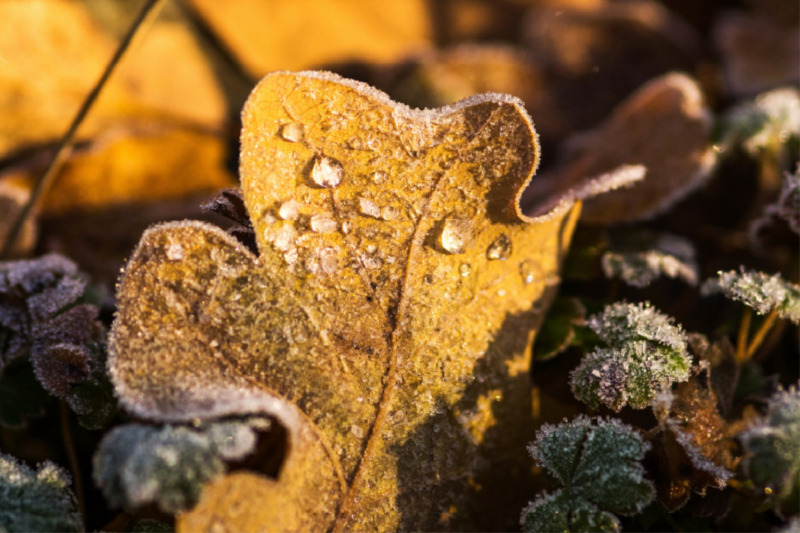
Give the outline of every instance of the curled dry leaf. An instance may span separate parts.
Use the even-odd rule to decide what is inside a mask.
[[[575,131],[592,127],[602,120],[620,102],[649,79],[673,70],[690,71],[693,67],[692,57],[698,48],[699,36],[679,18],[657,2],[637,0],[622,2],[599,0],[591,2],[538,2],[528,11],[522,24],[524,45],[530,51],[532,63],[546,80],[544,84],[549,108],[545,115],[547,128],[540,133],[547,138],[553,133],[559,139]],[[533,113],[539,130],[539,116]]]
[[[658,500],[673,511],[683,506],[688,500],[693,492],[704,495],[708,487],[719,489],[724,488],[736,469],[737,459],[733,457],[734,443],[729,434],[728,425],[717,410],[718,399],[713,389],[702,386],[699,376],[694,376],[689,381],[680,384],[662,410],[655,409],[660,424],[647,433],[647,440],[654,446],[647,459],[647,467],[656,485]]]
[[[241,174],[244,198],[257,239],[258,257],[220,228],[197,222],[163,224],[146,232],[129,263],[119,288],[119,312],[111,335],[109,369],[122,403],[139,416],[160,420],[210,419],[232,413],[272,415],[288,432],[287,454],[277,480],[244,471],[219,479],[206,488],[196,509],[179,517],[178,529],[196,531],[220,522],[231,530],[315,530],[480,529],[513,527],[526,474],[524,443],[529,440],[531,399],[528,373],[532,338],[558,283],[557,270],[577,219],[576,192],[546,216],[531,220],[520,213],[517,200],[538,165],[539,148],[531,122],[517,98],[494,94],[478,96],[436,111],[412,111],[368,86],[323,72],[269,74],[253,91],[243,113]]]
[[[693,79],[683,74],[672,73],[651,81],[639,89],[617,108],[606,121],[594,129],[568,139],[558,167],[543,175],[527,189],[522,205],[530,206],[532,200],[576,185],[590,178],[607,173],[622,175],[642,166],[647,169],[647,179],[627,189],[619,190],[586,202],[582,220],[589,223],[604,224],[650,218],[667,209],[702,184],[713,166],[716,157],[710,142],[711,115],[704,103],[700,88]]]
[[[386,62],[395,60],[411,51],[430,46],[431,38],[428,17],[428,7],[424,0],[386,0],[376,3],[371,0],[300,0],[289,2],[277,0],[229,0],[223,3],[212,0],[191,0],[191,4],[217,34],[250,74],[256,79],[279,68],[301,69],[354,60],[373,62]],[[267,21],[282,21],[279,25],[266,27]]]

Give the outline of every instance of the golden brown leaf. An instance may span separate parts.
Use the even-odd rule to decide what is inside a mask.
[[[4,21],[0,37],[0,158],[32,144],[54,142],[64,134],[82,102],[114,53],[116,42],[88,13],[85,4],[66,0],[11,0],[0,2],[0,20]],[[156,22],[149,33],[125,58],[80,129],[80,139],[90,138],[132,116],[155,115],[210,126],[218,126],[223,122],[226,110],[222,93],[207,62],[187,29],[175,22]]]
[[[258,257],[219,228],[198,222],[164,224],[146,231],[120,282],[118,315],[111,339],[110,371],[123,404],[139,416],[160,420],[208,419],[228,414],[260,412],[274,416],[288,431],[287,456],[276,481],[253,473],[232,475],[207,487],[197,507],[179,518],[179,529],[294,530],[492,529],[514,527],[530,466],[524,456],[524,444],[531,438],[529,365],[531,340],[558,282],[557,271],[578,215],[575,192],[545,216],[532,220],[520,214],[517,199],[537,167],[540,152],[533,127],[519,100],[506,95],[483,95],[434,111],[412,111],[365,85],[326,73],[271,73],[255,88],[243,112],[241,175],[245,202],[257,237]]]
[[[422,0],[384,0],[377,2],[370,0],[294,0],[290,2],[279,0],[190,0],[192,4],[253,76],[259,78],[269,72],[281,69],[300,69],[353,60],[372,62],[394,61],[409,52],[431,45],[426,2]]]
[[[582,218],[585,222],[602,224],[651,218],[667,209],[705,182],[716,159],[710,141],[711,115],[703,100],[702,92],[694,80],[685,75],[673,73],[655,79],[647,83],[616,108],[608,119],[591,131],[575,135],[566,141],[566,149],[557,168],[541,176],[526,192],[523,204],[529,205],[528,199],[536,199],[564,188],[574,187],[585,180],[606,173],[622,175],[633,165],[646,168],[648,178],[627,189],[615,191],[585,203]]]

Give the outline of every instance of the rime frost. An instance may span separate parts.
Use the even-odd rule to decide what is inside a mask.
[[[580,415],[575,420],[554,426],[546,423],[538,432],[535,440],[529,447],[530,454],[564,486],[552,494],[542,494],[523,511],[521,522],[525,531],[619,531],[619,522],[613,514],[637,514],[652,501],[655,495],[654,485],[644,477],[645,470],[640,463],[650,447],[634,429],[614,419],[593,419]]]
[[[0,454],[0,531],[51,531],[78,532],[84,530],[81,517],[77,509],[77,501],[69,486],[71,482],[70,476],[61,468],[49,461],[40,464],[36,472],[10,455]]]
[[[777,499],[785,497],[800,489],[800,389],[793,387],[788,390],[778,392],[770,400],[766,417],[757,424],[739,435],[739,439],[747,453],[744,462],[745,472],[757,487],[764,489],[767,494],[771,494]]]
[[[731,299],[739,301],[752,308],[760,314],[766,314],[776,308],[780,317],[788,319],[795,323],[800,322],[800,287],[783,280],[779,273],[772,276],[765,273],[756,271],[746,271],[743,267],[740,272],[732,271],[718,273],[718,277],[707,280],[701,287],[702,295],[722,294]]]
[[[577,398],[596,409],[601,403],[618,411],[627,404],[634,408],[640,409],[648,406],[658,393],[674,382],[684,381],[688,378],[691,360],[686,347],[686,335],[679,326],[675,326],[671,318],[657,311],[648,304],[615,303],[606,307],[604,312],[589,319],[588,324],[609,347],[600,347],[585,357],[581,363],[571,374],[571,389]]]
[[[661,275],[681,279],[691,285],[697,285],[698,268],[695,258],[695,251],[690,241],[668,233],[656,234],[643,232],[638,234],[626,236],[626,241],[606,252],[601,259],[603,270],[607,278],[620,277],[626,284],[636,287],[645,287]]]
[[[204,484],[227,471],[224,460],[238,460],[252,452],[257,442],[255,430],[264,427],[266,421],[261,418],[243,422],[223,422],[211,424],[199,429],[167,425],[160,428],[135,424],[118,427],[108,433],[102,442],[94,459],[94,480],[111,504],[131,509],[156,501],[164,512],[175,513],[189,509],[196,503]]]

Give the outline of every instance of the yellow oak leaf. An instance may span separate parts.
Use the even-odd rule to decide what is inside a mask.
[[[145,232],[120,281],[118,313],[110,340],[109,370],[122,404],[136,415],[159,421],[196,421],[250,413],[268,414],[287,431],[286,455],[276,478],[241,470],[207,484],[195,509],[178,516],[178,530],[289,531],[483,530],[515,527],[531,468],[524,451],[531,434],[530,345],[558,283],[558,269],[578,217],[580,192],[568,194],[552,211],[534,220],[521,214],[517,200],[538,166],[539,147],[533,125],[517,98],[496,94],[479,95],[441,109],[415,112],[366,85],[327,73],[268,74],[254,90],[244,108],[240,171],[245,203],[256,235],[258,256],[216,226],[198,222],[163,223]]]

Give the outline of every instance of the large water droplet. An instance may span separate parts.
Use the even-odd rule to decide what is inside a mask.
[[[519,265],[519,271],[522,278],[523,283],[527,285],[531,283],[535,280],[535,272],[536,270],[533,261],[529,259],[524,259]]]
[[[340,184],[345,172],[340,162],[327,156],[323,156],[316,159],[311,172],[311,176],[314,183],[321,187],[328,188],[335,188]]]
[[[375,218],[380,218],[381,214],[381,210],[376,204],[369,200],[365,198],[359,198],[359,206],[361,214]]]
[[[336,231],[338,226],[335,220],[324,214],[313,215],[310,221],[311,230],[317,233],[330,233]]]
[[[487,258],[490,260],[505,260],[511,255],[512,249],[512,244],[510,239],[505,234],[501,234],[487,249]]]
[[[280,206],[279,211],[279,216],[284,220],[296,220],[299,215],[300,203],[293,199],[292,199],[285,202]]]
[[[452,254],[459,254],[464,252],[467,247],[471,244],[474,238],[474,228],[473,223],[470,219],[453,215],[446,218],[443,224],[439,238],[438,243],[442,250]]]
[[[303,124],[295,122],[285,124],[281,127],[280,134],[281,138],[289,142],[299,142],[303,139],[304,135],[304,128]]]

